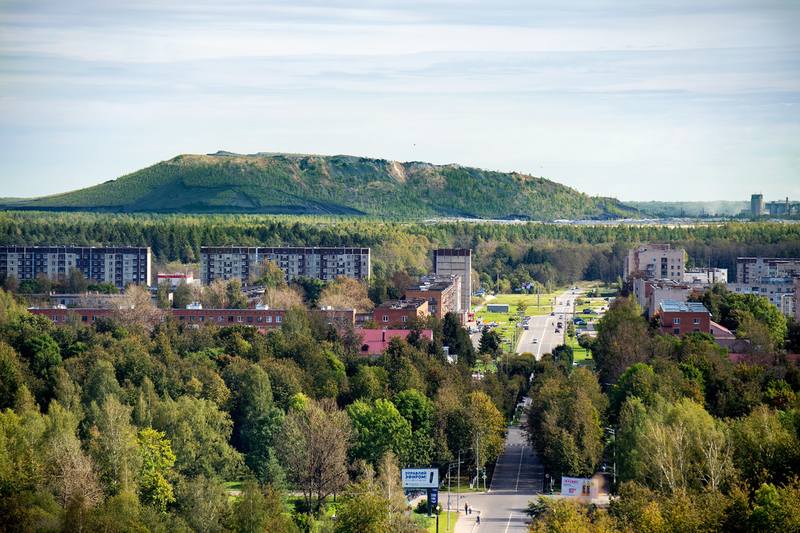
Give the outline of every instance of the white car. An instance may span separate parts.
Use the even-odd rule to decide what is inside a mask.
[[[537,338],[533,338],[532,342],[533,344],[537,344],[538,343],[538,339]]]

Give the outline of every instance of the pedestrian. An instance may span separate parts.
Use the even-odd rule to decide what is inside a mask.
[[[470,504],[468,514],[471,515],[472,513],[472,508]]]
[[[465,501],[464,508],[465,511],[465,515],[467,515],[469,510],[469,507],[468,502]]]
[[[476,524],[479,525],[480,525],[481,520],[480,519],[480,512],[479,510],[476,519]]]

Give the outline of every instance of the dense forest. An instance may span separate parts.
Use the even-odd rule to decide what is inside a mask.
[[[700,298],[713,308],[715,319],[738,327],[737,332],[750,340],[749,362],[734,363],[709,334],[695,333],[682,338],[658,334],[632,299],[618,298],[599,322],[597,339],[581,339],[592,350],[596,371],[573,367],[569,357],[547,357],[537,366],[528,415],[529,435],[550,475],[592,476],[601,466],[617,480],[617,494],[607,511],[544,498],[530,504],[534,532],[568,531],[572,533],[612,532],[783,532],[800,530],[800,368],[785,358],[785,346],[800,347],[800,328],[792,321],[787,328],[787,320],[765,299],[750,295],[735,295],[717,286]]]
[[[287,154],[264,154],[242,155],[221,152],[209,155],[181,155],[114,180],[81,190],[34,199],[5,200],[5,207],[120,212],[331,214],[370,215],[400,218],[417,218],[435,216],[537,220],[614,218],[637,215],[637,211],[609,198],[592,197],[547,179],[516,173],[504,173],[454,165],[435,165],[419,162],[400,162],[348,156],[326,156]]]
[[[313,218],[240,215],[219,216],[157,215],[124,215],[68,213],[4,212],[0,215],[0,244],[150,245],[157,261],[199,262],[200,245],[371,246],[375,282],[381,284],[398,272],[416,275],[430,271],[431,250],[438,247],[466,247],[473,250],[473,266],[484,288],[508,291],[534,280],[547,286],[566,284],[581,279],[615,281],[622,272],[623,261],[629,247],[642,242],[668,242],[686,248],[690,265],[729,268],[729,277],[734,278],[735,261],[737,256],[800,256],[800,225],[777,223],[719,223],[689,226],[621,225],[502,224],[461,222],[407,223],[346,217]]]
[[[338,332],[317,322],[301,305],[291,309],[280,330],[264,335],[244,326],[192,328],[172,322],[148,321],[144,301],[132,312],[86,326],[79,323],[57,327],[45,318],[31,315],[10,294],[0,290],[0,531],[284,531],[311,530],[364,531],[358,524],[372,524],[370,531],[420,531],[419,522],[401,512],[405,510],[398,468],[409,465],[445,465],[461,452],[465,477],[493,462],[502,449],[504,428],[525,388],[533,363],[531,356],[511,358],[505,369],[476,383],[469,371],[477,355],[454,315],[413,326],[434,328],[433,343],[413,334],[407,342],[395,338],[384,356],[372,360],[358,356],[359,340],[351,331]],[[460,354],[458,365],[444,361],[443,342]],[[335,497],[337,522],[330,521]],[[236,481],[234,494],[224,487]]]

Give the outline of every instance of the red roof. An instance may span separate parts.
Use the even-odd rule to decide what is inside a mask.
[[[407,329],[356,329],[357,333],[362,337],[362,344],[360,352],[363,355],[380,355],[387,349],[391,339],[397,337],[405,340],[412,331]],[[420,330],[421,337],[433,341],[433,332],[429,329]]]

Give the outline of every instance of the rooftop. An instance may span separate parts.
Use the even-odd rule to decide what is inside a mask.
[[[420,299],[408,299],[406,300],[392,300],[386,301],[375,308],[378,309],[384,309],[403,310],[401,309],[416,310],[421,306],[426,303],[426,300]]]
[[[683,312],[706,313],[710,314],[704,304],[697,302],[683,302],[668,300],[660,302],[659,307],[662,312]]]

